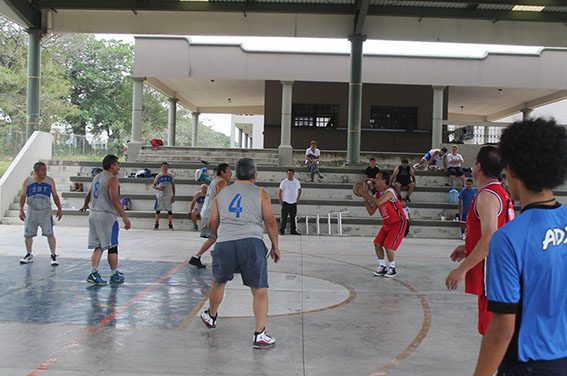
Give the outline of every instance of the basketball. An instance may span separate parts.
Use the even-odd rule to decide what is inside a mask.
[[[368,188],[365,182],[363,181],[359,181],[355,183],[353,187],[353,192],[356,196],[361,197],[363,196],[363,194]]]

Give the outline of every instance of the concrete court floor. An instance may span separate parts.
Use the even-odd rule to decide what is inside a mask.
[[[94,287],[85,282],[89,269],[90,252],[86,250],[87,229],[56,226],[60,267],[49,266],[47,241],[39,236],[34,243],[35,263],[21,266],[17,261],[24,255],[23,226],[0,226],[0,336],[0,375],[393,375],[467,375],[473,371],[480,343],[476,328],[476,298],[459,291],[446,291],[443,280],[454,265],[448,256],[459,240],[405,239],[397,255],[398,276],[394,279],[373,277],[371,273],[376,263],[371,238],[349,237],[280,236],[283,259],[278,265],[270,261],[270,315],[266,329],[278,339],[275,349],[255,350],[251,346],[253,323],[250,294],[242,285],[239,275],[228,285],[216,329],[208,330],[197,315],[204,305],[211,278],[210,269],[198,270],[184,263],[201,242],[197,232],[132,230],[120,232],[120,250],[121,270],[126,274],[126,284],[119,286]],[[103,258],[101,275],[108,277],[108,266]],[[208,252],[202,259],[208,265],[211,260]]]

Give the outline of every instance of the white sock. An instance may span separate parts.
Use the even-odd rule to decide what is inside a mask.
[[[118,269],[112,269],[111,271],[111,275],[113,275],[117,273],[118,271]]]
[[[378,259],[379,266],[386,266],[385,259]]]
[[[91,269],[91,273],[94,273],[98,271],[96,267],[92,267]]]
[[[389,265],[391,268],[395,268],[395,261],[389,261]]]

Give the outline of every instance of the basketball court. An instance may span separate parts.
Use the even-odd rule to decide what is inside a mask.
[[[56,226],[60,267],[50,267],[46,240],[38,237],[34,244],[34,264],[18,265],[24,250],[22,228],[18,226],[1,226],[0,251],[0,277],[3,287],[0,297],[0,332],[2,336],[0,370],[1,375],[268,375],[452,375],[473,372],[480,342],[476,329],[476,299],[461,292],[448,292],[444,286],[444,278],[453,266],[448,256],[459,240],[406,239],[397,254],[398,276],[392,279],[371,276],[376,260],[370,238],[346,237],[280,236],[283,259],[279,264],[269,263],[270,305],[267,331],[278,339],[275,349],[262,350],[252,349],[253,320],[250,294],[237,275],[227,287],[216,328],[208,330],[197,315],[207,305],[206,298],[211,281],[210,254],[202,257],[208,268],[199,270],[185,263],[201,242],[197,232],[180,232],[137,230],[121,231],[120,268],[126,275],[126,283],[118,286],[92,286],[85,281],[89,268],[90,251],[86,249],[87,229]],[[104,261],[101,265],[101,274],[105,279],[109,272]]]

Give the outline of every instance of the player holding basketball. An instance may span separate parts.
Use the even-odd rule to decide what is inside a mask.
[[[506,191],[498,180],[503,168],[503,164],[498,149],[493,146],[484,146],[479,150],[473,170],[473,179],[479,191],[471,203],[466,220],[466,239],[465,244],[458,247],[453,251],[450,257],[454,262],[465,260],[446,277],[446,285],[448,289],[456,289],[460,281],[465,279],[465,293],[478,295],[478,331],[482,336],[486,331],[491,319],[491,313],[487,311],[487,304],[485,284],[485,260],[489,252],[489,242],[495,231],[514,218],[514,211],[511,199]]]
[[[371,196],[368,191],[365,184],[355,186],[355,193],[364,198],[365,207],[371,217],[378,209],[383,219],[383,224],[374,241],[375,250],[379,264],[377,269],[373,274],[377,276],[395,277],[397,275],[394,254],[400,245],[404,237],[407,225],[407,219],[403,209],[395,191],[389,184],[390,178],[388,174],[384,172],[379,172],[376,177],[374,185],[377,191],[376,196]],[[385,256],[385,252],[388,260],[388,266],[386,265]]]

